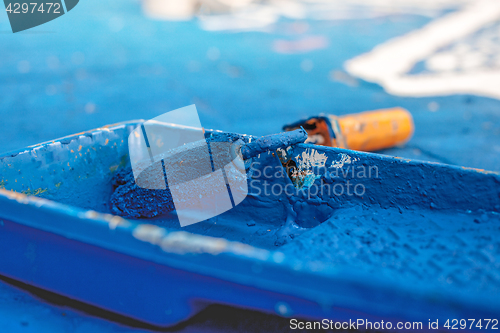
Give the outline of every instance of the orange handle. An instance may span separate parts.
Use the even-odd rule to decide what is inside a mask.
[[[408,141],[413,134],[414,130],[413,118],[409,112],[403,108],[397,107],[398,108],[384,109],[336,117],[337,116],[329,115],[330,120],[337,139],[332,139],[333,146],[355,150],[368,151],[374,151],[399,145]]]

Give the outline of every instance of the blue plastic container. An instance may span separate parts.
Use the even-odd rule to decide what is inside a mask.
[[[469,318],[498,318],[500,314],[500,222],[500,175],[490,172],[299,143],[287,150],[264,153],[252,160],[258,166],[249,171],[250,182],[263,179],[265,172],[274,172],[271,183],[255,182],[243,203],[221,216],[180,229],[174,213],[152,219],[127,220],[110,214],[109,198],[113,190],[111,180],[114,174],[128,164],[127,136],[140,122],[113,125],[38,145],[0,157],[0,274],[87,303],[158,326],[172,325],[186,319],[210,304],[218,303],[296,318],[346,320],[352,319],[421,321]],[[332,189],[337,192],[291,195],[271,191],[275,183],[282,187]],[[281,163],[302,167],[299,177],[290,177]]]

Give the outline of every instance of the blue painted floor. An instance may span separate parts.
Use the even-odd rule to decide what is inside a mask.
[[[476,96],[462,95],[442,97],[408,98],[389,95],[379,86],[349,77],[343,71],[344,62],[393,37],[402,35],[428,23],[430,18],[416,15],[401,15],[380,19],[339,21],[305,21],[307,29],[297,33],[292,20],[282,19],[275,24],[269,33],[259,32],[228,33],[202,31],[197,22],[165,22],[149,20],[142,15],[140,2],[132,0],[84,0],[67,15],[45,25],[17,34],[11,33],[6,14],[0,12],[0,153],[108,124],[133,119],[147,119],[177,108],[196,103],[204,127],[249,134],[264,135],[280,131],[283,125],[301,118],[322,113],[344,114],[399,105],[406,108],[414,115],[416,130],[414,137],[407,145],[385,151],[392,155],[500,171],[500,101]],[[147,329],[136,329],[64,307],[52,305],[0,281],[0,332],[143,332]],[[275,40],[296,40],[309,36],[321,36],[329,42],[326,48],[300,54],[283,54],[272,51]],[[213,332],[232,330],[223,320],[209,323],[201,319],[178,329],[182,332],[199,331],[202,327]],[[280,319],[260,318],[267,325],[281,325]],[[220,55],[214,57],[215,47]],[[304,60],[309,66],[304,71]]]
[[[384,19],[339,21],[308,21],[306,32],[296,33],[292,21],[283,19],[274,25],[271,33],[255,32],[231,33],[202,31],[197,22],[169,22],[149,20],[143,16],[139,2],[130,0],[99,1],[89,0],[81,2],[75,10],[52,22],[28,31],[12,35],[5,13],[0,14],[0,31],[2,58],[0,65],[0,139],[3,152],[112,123],[126,120],[154,117],[167,111],[193,103],[197,105],[204,127],[260,135],[278,132],[285,123],[322,112],[341,114],[401,105],[411,111],[415,119],[416,131],[413,140],[403,149],[390,149],[387,153],[412,158],[436,161],[491,170],[500,171],[500,100],[461,95],[448,97],[408,98],[391,96],[376,85],[353,79],[338,79],[345,61],[364,52],[389,39],[421,27],[431,20],[427,17],[406,15],[394,16]],[[275,40],[298,40],[309,36],[322,36],[329,42],[326,48],[302,54],[282,54],[272,51]],[[207,53],[217,47],[221,56],[211,61]],[[308,73],[300,68],[304,59],[314,66]]]

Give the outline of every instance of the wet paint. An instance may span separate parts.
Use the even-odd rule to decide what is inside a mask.
[[[288,132],[265,136],[257,138],[246,144],[241,148],[241,152],[244,159],[248,159],[256,156],[262,153],[273,151],[286,148],[298,143],[302,143],[306,141],[307,137],[307,132],[303,129],[297,129],[293,131]]]
[[[3,222],[0,243],[0,273],[118,313],[159,325],[170,325],[185,319],[207,304],[221,303],[283,315],[275,309],[285,303],[294,315],[312,318],[355,319],[358,313],[371,317],[427,321],[430,317],[443,319],[453,317],[482,318],[498,316],[500,258],[498,249],[500,198],[500,177],[497,173],[394,158],[386,156],[306,144],[300,144],[256,156],[247,161],[250,181],[255,181],[247,198],[235,208],[215,218],[181,229],[173,212],[146,219],[128,220],[110,214],[109,200],[117,183],[112,178],[126,168],[127,153],[126,138],[138,123],[127,123],[35,146],[0,158],[0,178],[5,189],[0,190],[0,218]],[[296,189],[282,162],[306,168],[315,178],[294,195],[272,192],[274,185]],[[362,195],[336,195],[325,191],[327,185],[342,185],[347,190],[349,181],[351,190],[360,183],[366,188]],[[252,141],[254,137],[211,131],[206,132],[218,139]],[[28,189],[48,189],[36,197],[21,194]],[[264,166],[272,167],[273,177],[264,176]],[[36,250],[36,256],[26,255],[28,247]],[[306,192],[319,185],[318,192]]]
[[[110,199],[111,211],[115,214],[129,218],[151,218],[171,212],[175,209],[167,180],[166,189],[149,189],[137,185],[130,167],[117,172],[113,179],[114,191]],[[211,159],[225,164],[230,163],[234,158],[232,150],[222,151],[216,148],[217,142],[232,142],[236,149],[240,149],[241,156],[247,160],[262,153],[288,147],[294,144],[304,142],[308,136],[302,128],[294,131],[261,137],[248,142],[243,141],[244,136],[231,135],[231,136],[214,135],[208,131],[206,137],[207,144],[211,147],[210,152]],[[183,156],[175,159],[169,158],[155,163],[140,175],[143,183],[154,183],[159,173],[155,171],[161,168],[162,162],[166,169],[173,166],[177,169],[178,164],[186,170],[204,171],[204,167],[196,167],[196,160],[198,155],[188,144],[179,148],[177,153]],[[190,178],[195,178],[204,174],[193,174]],[[232,177],[229,173],[225,177]],[[179,169],[178,173],[185,172]],[[159,181],[164,182],[163,178]]]
[[[165,190],[157,189],[146,189],[136,185],[132,169],[128,167],[118,171],[113,178],[112,182],[114,186],[114,190],[110,198],[110,208],[112,213],[118,215],[129,218],[138,218],[145,217],[150,218],[170,212],[174,210],[174,206],[171,194],[169,188]]]

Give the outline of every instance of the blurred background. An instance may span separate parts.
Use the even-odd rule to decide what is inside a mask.
[[[183,0],[82,0],[73,11],[41,26],[15,34],[11,32],[6,13],[0,14],[1,49],[0,72],[0,151],[5,152],[112,123],[135,119],[149,119],[168,111],[195,103],[204,127],[249,134],[262,135],[279,132],[284,124],[322,113],[343,114],[396,106],[406,107],[414,116],[416,129],[414,137],[406,146],[384,151],[386,154],[500,171],[500,52],[500,2],[493,0],[331,0]],[[392,48],[378,54],[385,62],[355,61],[360,57],[394,41]],[[398,59],[404,62],[401,68],[390,68]],[[450,83],[464,81],[463,85],[449,87]]]
[[[168,111],[195,103],[205,128],[257,135],[264,135],[279,132],[285,124],[322,113],[342,115],[368,110],[401,106],[412,112],[415,123],[415,135],[408,144],[381,152],[391,155],[496,171],[500,171],[500,3],[496,0],[201,0],[82,0],[72,11],[55,20],[29,30],[13,34],[5,11],[0,14],[0,153],[17,150],[27,146],[121,121],[152,118]],[[131,328],[46,304],[29,295],[20,294],[8,285],[2,286],[0,302],[0,330],[7,332],[23,331],[128,332]],[[209,325],[214,332],[228,325],[221,319]],[[199,331],[199,326],[192,324],[179,329]]]

